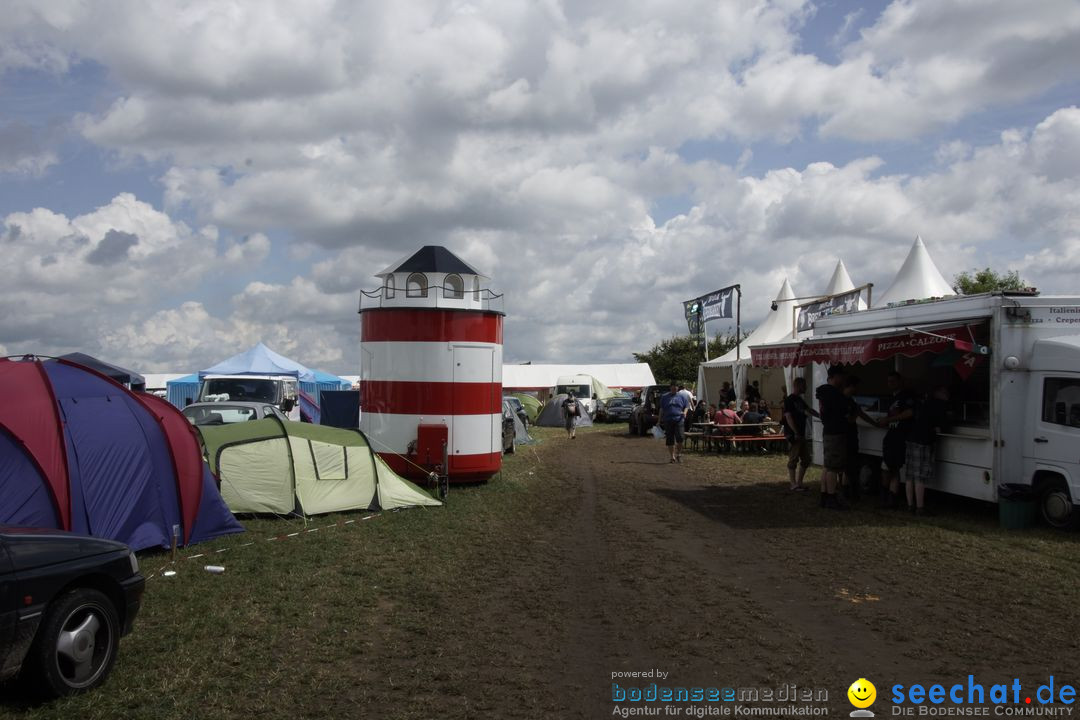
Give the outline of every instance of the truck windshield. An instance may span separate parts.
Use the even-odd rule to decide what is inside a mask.
[[[589,385],[558,385],[556,394],[567,394],[572,391],[577,398],[590,398],[592,394],[591,389]]]
[[[275,380],[263,379],[233,378],[221,378],[205,380],[202,400],[211,395],[227,394],[230,400],[243,400],[247,401],[275,403],[279,402],[278,393],[278,384]]]

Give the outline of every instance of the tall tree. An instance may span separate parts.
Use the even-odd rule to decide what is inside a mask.
[[[659,383],[666,383],[672,381],[692,387],[696,383],[698,366],[702,359],[697,339],[690,335],[672,337],[659,343],[647,352],[633,353],[635,360],[649,364],[654,376]],[[708,344],[708,357],[713,358],[722,355],[735,346],[737,337],[732,333],[726,335],[718,333]]]
[[[996,291],[1022,290],[1028,286],[1020,277],[1018,271],[1012,270],[1000,274],[988,267],[981,270],[963,271],[954,277],[953,289],[959,294],[970,295]]]

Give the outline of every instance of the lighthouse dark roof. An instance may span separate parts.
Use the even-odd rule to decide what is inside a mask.
[[[483,274],[466,263],[443,246],[424,246],[406,259],[382,271],[379,276],[399,272],[448,273],[466,274],[484,276]]]

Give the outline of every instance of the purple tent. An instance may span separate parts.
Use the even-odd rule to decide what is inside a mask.
[[[62,360],[0,360],[0,390],[6,401],[0,405],[0,523],[52,527],[125,542],[134,549],[170,546],[173,526],[180,526],[180,545],[198,542],[242,530],[225,505],[204,462],[193,429],[176,409],[156,397],[133,393],[96,371]]]

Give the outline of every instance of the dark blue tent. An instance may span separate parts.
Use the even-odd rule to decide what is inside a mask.
[[[144,393],[134,393],[94,370],[63,360],[0,360],[0,394],[6,399],[0,406],[0,523],[53,527],[124,542],[136,549],[170,546],[173,526],[180,527],[179,544],[184,545],[243,530],[221,500],[212,475],[203,461],[197,436],[187,420],[165,401]]]

